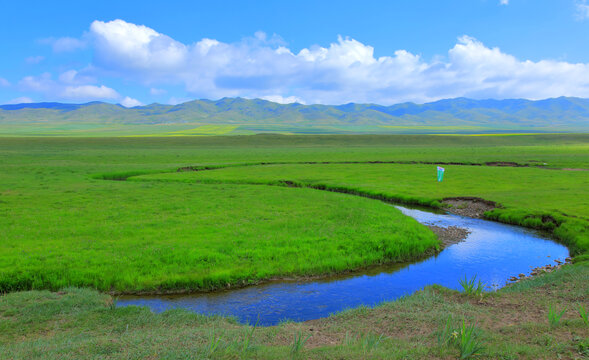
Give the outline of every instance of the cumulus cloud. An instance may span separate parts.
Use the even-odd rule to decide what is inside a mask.
[[[165,35],[161,34],[150,28],[142,25],[137,25],[120,20],[115,20],[110,22],[94,21],[90,27],[90,33],[94,35],[96,51],[96,60],[98,64],[108,67],[113,66],[119,69],[135,70],[148,69],[152,71],[167,71],[177,69],[186,59],[187,47]]]
[[[425,102],[445,98],[463,96],[478,98],[513,98],[520,97],[533,99],[561,96],[589,96],[589,64],[575,64],[552,60],[531,61],[521,60],[494,47],[489,47],[472,37],[462,36],[446,55],[429,60],[401,48],[389,56],[375,57],[373,47],[350,38],[340,37],[327,47],[311,46],[295,52],[280,42],[260,32],[238,43],[226,43],[206,38],[191,44],[184,44],[143,25],[138,25],[119,20],[109,22],[95,21],[91,24],[89,33],[94,47],[93,67],[104,73],[149,86],[152,94],[158,94],[158,88],[171,84],[181,84],[192,97],[217,98],[227,96],[258,97],[280,102],[323,103],[370,102],[388,104],[405,101]]]
[[[11,85],[9,81],[5,79],[0,77],[0,87],[9,87]]]
[[[121,100],[120,104],[127,108],[139,106],[144,105],[141,102],[133,98],[127,96]]]
[[[507,5],[509,4],[509,0],[499,0],[499,4],[502,5]]]
[[[133,107],[140,101],[122,96],[113,89],[99,84],[99,78],[116,77],[127,83],[137,83],[146,87],[152,96],[165,95],[167,86],[184,86],[186,96],[169,98],[170,103],[182,102],[190,98],[212,98],[231,97],[260,98],[282,103],[314,103],[337,104],[352,102],[367,102],[390,104],[406,101],[423,102],[462,96],[476,98],[523,98],[536,99],[561,96],[589,97],[589,64],[549,60],[532,61],[518,58],[468,36],[459,37],[455,45],[446,54],[427,59],[402,48],[386,56],[375,57],[374,47],[351,38],[341,36],[327,46],[309,46],[298,51],[289,48],[280,37],[259,32],[236,43],[225,43],[208,37],[187,45],[147,26],[130,23],[123,20],[105,21],[94,21],[82,39],[64,38],[50,40],[55,52],[68,51],[84,46],[92,47],[93,56],[92,63],[83,69],[64,71],[54,81],[50,74],[25,77],[19,83],[19,88],[66,99],[115,100]],[[575,4],[582,15],[589,16],[589,6],[583,0]],[[508,5],[508,1],[500,0],[499,4]]]

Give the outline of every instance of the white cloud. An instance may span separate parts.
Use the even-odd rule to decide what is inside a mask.
[[[34,102],[31,98],[27,97],[18,97],[7,102],[6,104],[17,104],[28,103],[32,103]]]
[[[507,5],[509,4],[509,0],[499,0],[499,4],[502,5]]]
[[[158,94],[158,88],[171,84],[182,84],[191,97],[216,98],[227,96],[257,97],[284,102],[325,103],[370,102],[388,104],[405,101],[423,102],[458,96],[500,98],[524,97],[534,99],[561,96],[578,96],[589,97],[589,64],[575,64],[552,60],[532,61],[519,59],[496,48],[488,47],[471,37],[463,36],[444,58],[439,56],[429,61],[406,50],[398,50],[389,56],[375,57],[373,48],[354,39],[340,37],[327,47],[313,46],[303,49],[297,53],[261,33],[237,43],[230,44],[207,38],[191,44],[183,44],[146,26],[116,20],[110,22],[94,21],[89,30],[94,43],[94,70],[150,86],[152,95]],[[171,104],[180,99],[170,99]]]
[[[103,85],[99,86],[91,85],[82,85],[78,86],[65,86],[59,96],[70,99],[115,99],[119,98],[119,94],[113,89]]]
[[[187,47],[165,35],[158,33],[154,30],[142,25],[137,25],[120,20],[116,20],[109,22],[95,21],[91,24],[90,31],[95,40],[96,52],[96,61],[105,66],[113,66],[126,68],[132,70],[149,69],[153,71],[168,71],[176,68],[185,61],[187,53]]]
[[[299,98],[295,96],[284,97],[279,95],[268,95],[266,96],[262,96],[261,99],[262,99],[277,103],[284,104],[296,103],[305,104],[304,101]]]
[[[0,77],[0,87],[9,87],[11,85],[9,81],[5,79]]]
[[[117,77],[128,83],[137,83],[146,86],[152,96],[165,94],[167,85],[183,85],[187,93],[185,97],[169,99],[169,103],[178,103],[193,98],[215,98],[240,96],[247,98],[261,98],[284,103],[292,102],[337,104],[351,102],[368,102],[389,104],[407,101],[423,102],[462,96],[476,98],[527,98],[534,99],[562,96],[589,97],[589,64],[549,60],[533,61],[517,58],[496,47],[489,47],[472,37],[462,36],[445,55],[427,59],[402,48],[387,56],[375,57],[373,47],[350,38],[340,36],[330,46],[309,46],[297,52],[288,48],[280,37],[259,32],[237,43],[228,43],[206,38],[190,44],[184,44],[146,26],[115,20],[110,22],[94,21],[83,41],[93,48],[93,63],[81,70],[69,70],[59,74],[57,80],[53,80],[50,74],[23,78],[19,83],[19,88],[59,98],[114,99],[132,105],[134,99],[126,99],[114,90],[98,83],[104,77]],[[576,4],[581,9],[589,8],[584,0]]]
[[[72,52],[77,50],[86,48],[87,42],[84,38],[80,39],[69,37],[63,37],[59,38],[47,38],[39,40],[41,43],[51,45],[53,51],[56,53]]]
[[[43,61],[45,58],[46,57],[42,56],[38,55],[40,56],[31,56],[26,58],[25,61],[28,64],[37,64]]]
[[[62,100],[111,100],[120,98],[120,95],[113,89],[102,85],[98,86],[94,85],[84,84],[74,81],[76,75],[69,72],[61,74],[58,81],[53,80],[50,73],[44,73],[39,76],[26,76],[19,82],[19,86],[22,91],[30,91],[40,93],[51,99]]]
[[[575,3],[576,11],[576,15],[579,20],[589,19],[589,4],[587,4],[587,0],[577,0]]]
[[[60,74],[58,78],[61,83],[72,85],[80,85],[92,83],[96,83],[96,79],[93,77],[72,69],[64,72]]]
[[[141,102],[133,98],[131,98],[127,96],[122,100],[121,100],[120,104],[127,108],[139,106],[144,105]]]

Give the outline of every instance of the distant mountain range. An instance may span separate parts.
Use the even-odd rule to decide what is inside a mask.
[[[404,103],[390,106],[351,103],[337,106],[325,105],[280,104],[260,99],[224,98],[216,101],[206,100],[197,100],[175,105],[153,104],[131,108],[100,102],[92,102],[83,104],[39,103],[0,105],[0,124],[55,123],[145,124],[168,124],[189,123],[212,124],[313,126],[468,126],[530,128],[542,127],[556,128],[589,129],[589,99],[561,97],[535,101],[520,99],[496,100],[476,100],[464,98],[448,99],[424,104]]]

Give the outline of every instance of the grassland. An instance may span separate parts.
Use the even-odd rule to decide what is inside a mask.
[[[55,290],[69,286],[90,286],[101,290],[118,292],[207,290],[280,276],[311,275],[339,272],[381,263],[412,260],[439,246],[436,237],[415,221],[404,216],[396,209],[379,202],[337,194],[320,193],[309,189],[288,190],[280,188],[266,189],[253,186],[149,185],[133,188],[133,184],[118,184],[113,187],[70,187],[65,191],[72,196],[66,203],[61,194],[47,195],[41,201],[10,195],[4,205],[9,207],[9,222],[5,224],[0,256],[0,289],[7,291],[50,288]],[[86,194],[92,190],[92,199]]]
[[[546,230],[554,230],[576,255],[589,251],[589,176],[586,171],[548,170],[536,167],[512,167],[445,165],[446,173],[444,183],[432,181],[435,175],[435,166],[418,164],[372,164],[284,164],[220,168],[213,171],[179,172],[138,176],[128,179],[138,181],[150,181],[202,183],[265,184],[316,188],[363,195],[369,197],[412,204],[440,207],[444,197],[478,197],[500,203],[501,207],[488,214],[489,218]],[[576,227],[575,235],[570,234],[569,227]]]
[[[384,134],[392,135],[413,134],[463,134],[467,135],[486,134],[496,134],[500,135],[530,133],[556,133],[574,131],[575,128],[544,127],[506,126],[433,126],[421,125],[399,126],[375,125],[323,125],[285,124],[275,123],[254,125],[246,123],[212,124],[205,122],[161,123],[147,124],[95,123],[66,122],[52,121],[48,122],[30,123],[16,122],[9,124],[0,123],[0,137],[125,137],[140,136],[155,137],[198,136],[247,135],[252,135],[261,133],[284,134]],[[583,127],[576,130],[583,131]]]
[[[313,358],[395,358],[454,357],[457,349],[437,346],[436,337],[449,312],[480,327],[488,358],[573,358],[586,352],[589,333],[575,311],[578,304],[587,304],[589,272],[586,262],[588,171],[545,170],[537,167],[589,169],[589,135],[575,135],[465,136],[295,136],[87,138],[0,138],[0,277],[5,291],[79,286],[111,290],[182,289],[207,289],[225,283],[239,284],[269,277],[324,273],[417,256],[437,245],[430,232],[383,203],[371,199],[304,188],[310,185],[354,189],[359,193],[403,197],[410,201],[417,199],[433,205],[445,196],[479,196],[506,206],[493,215],[503,221],[545,227],[576,251],[578,263],[562,270],[500,291],[480,303],[449,290],[432,288],[401,301],[373,309],[360,309],[317,321],[256,330],[251,346],[244,343],[251,328],[230,321],[177,311],[156,315],[143,308],[114,309],[110,297],[90,290],[70,288],[59,293],[39,291],[14,292],[0,297],[0,357],[9,358],[178,358],[205,358],[212,341],[220,336],[222,344],[212,358],[281,358],[292,355]],[[446,165],[447,173],[444,183],[436,183],[432,164],[344,164],[376,161],[481,164],[500,161],[531,165],[527,168]],[[567,310],[561,327],[549,328],[545,313],[550,303]],[[290,354],[294,334],[312,334],[302,353]],[[211,171],[175,173],[178,167],[225,167]],[[278,180],[298,182],[303,188],[287,188],[265,184],[286,185]],[[409,235],[414,242],[402,245],[396,233]],[[383,333],[384,340],[369,350],[366,345]],[[327,162],[340,164],[295,164],[303,162]],[[277,258],[269,257],[271,245]],[[128,178],[133,181],[104,181]],[[548,213],[554,221],[541,218]]]

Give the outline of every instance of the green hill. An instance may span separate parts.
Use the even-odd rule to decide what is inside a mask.
[[[453,129],[457,132],[524,131],[589,131],[589,99],[562,97],[536,101],[520,99],[496,100],[475,100],[463,98],[449,99],[423,104],[405,103],[388,106],[373,104],[315,105],[281,104],[259,99],[225,98],[216,101],[206,100],[196,100],[176,105],[153,104],[131,108],[100,102],[81,104],[41,103],[6,105],[0,105],[0,126],[14,125],[16,130],[28,125],[45,126],[55,130],[54,126],[60,124],[65,132],[71,130],[71,126],[96,125],[104,126],[137,125],[178,125],[167,130],[176,131],[183,130],[182,124],[221,125],[236,125],[239,133],[252,133],[268,131],[309,133],[416,132],[449,132],[442,129]]]

